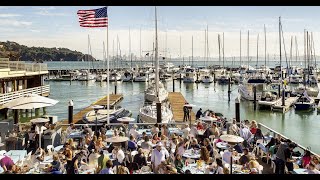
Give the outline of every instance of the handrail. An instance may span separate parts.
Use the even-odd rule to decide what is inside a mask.
[[[261,129],[261,127],[262,127],[268,130],[273,133],[273,137],[276,137],[277,135],[280,136],[285,139],[291,139],[278,132],[272,129],[261,123],[258,123],[258,128]],[[311,154],[315,155],[319,157],[320,157],[317,153],[314,152],[299,144],[295,142],[293,143],[296,143],[297,147],[298,147],[305,151],[305,150],[309,150]]]
[[[48,69],[47,64],[37,63],[27,63],[23,61],[0,61],[0,68],[10,68],[10,70],[19,71],[29,71],[33,72],[48,71]]]
[[[0,104],[4,104],[10,101],[23,96],[29,94],[34,94],[41,95],[45,93],[50,93],[50,85],[43,85],[45,86],[41,86],[33,88],[24,89],[8,93],[2,94],[0,94]]]

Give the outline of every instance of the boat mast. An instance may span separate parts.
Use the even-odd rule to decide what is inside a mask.
[[[222,42],[223,42],[222,46],[223,60],[223,70],[225,66],[224,64],[225,60],[224,53],[224,31],[223,34],[223,38]]]
[[[218,34],[218,40],[219,54],[219,69],[221,65],[221,49],[220,45],[221,47],[220,38],[220,34]]]
[[[282,69],[282,65],[281,67],[282,61],[281,46],[282,41],[281,40],[281,27],[282,29],[281,22],[281,17],[279,17],[279,41],[280,57],[280,73],[281,81],[282,97],[282,106],[285,106],[285,100],[284,93],[285,95],[284,90],[283,82]]]
[[[311,31],[311,35],[312,45],[313,50],[314,64],[315,62],[314,66],[315,70],[317,70],[316,65],[317,67],[316,59],[315,50],[314,43],[313,34]]]
[[[291,43],[290,52],[290,56],[289,67],[291,67],[292,59],[292,50],[293,42],[293,38],[291,35]]]
[[[206,41],[207,45],[207,57],[206,64],[208,67],[209,53],[209,44],[208,37],[209,39],[208,34],[208,24],[207,27],[207,37]]]
[[[159,102],[159,69],[158,65],[159,67],[158,51],[158,40],[157,23],[157,9],[155,6],[155,74],[156,72],[155,76],[156,90],[157,102]]]
[[[241,50],[242,52],[241,47],[241,29],[240,32],[240,68],[242,64],[242,60],[241,57],[242,59],[241,54]]]
[[[265,76],[267,73],[266,67],[267,65],[267,60],[266,62],[267,56],[267,47],[266,34],[266,27],[264,23],[264,28],[265,42]]]
[[[296,63],[298,59],[298,53],[297,55],[298,51],[298,48],[297,39],[295,35],[295,43],[296,57]]]
[[[257,56],[256,67],[257,70],[258,66],[258,55],[259,51],[258,53],[259,47],[258,49],[259,41],[259,34],[258,32],[257,41]]]
[[[142,54],[141,43],[141,25],[140,27],[140,69],[142,66],[142,55],[141,52]]]
[[[182,58],[181,53],[181,34],[180,37],[180,60]],[[184,59],[183,61],[183,67],[184,65]]]
[[[192,38],[192,69],[194,67],[193,56],[193,35]]]
[[[130,30],[130,26],[129,28],[129,53],[131,64],[131,70],[133,67],[132,61],[131,48],[131,41]]]
[[[249,69],[249,60],[250,62],[249,57],[250,59],[249,54],[249,31],[248,29],[248,33],[247,46],[247,54],[248,58],[247,56],[248,60],[248,71]]]
[[[207,39],[206,34],[207,36],[206,32],[206,28],[204,32],[205,33],[205,37],[204,46],[204,59],[203,57],[204,61],[204,66],[206,66],[206,54],[207,56],[206,52],[207,54],[206,50],[207,52],[206,44],[207,46],[206,41],[206,37]]]

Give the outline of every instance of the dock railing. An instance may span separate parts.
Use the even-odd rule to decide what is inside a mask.
[[[41,86],[33,88],[29,88],[16,91],[8,93],[2,94],[0,94],[0,105],[2,105],[10,101],[29,94],[35,94],[39,95],[48,94],[50,93],[50,85],[43,85],[45,86]]]
[[[311,154],[316,156],[319,157],[320,157],[318,154],[303,146],[294,141],[280,133],[272,129],[261,123],[258,123],[258,128],[261,129],[262,133],[263,132],[265,133],[263,134],[270,133],[271,136],[275,138],[278,137],[280,137],[284,139],[289,139],[297,145],[296,150],[297,148],[302,155],[304,153],[299,150],[306,151],[304,150],[309,150]],[[267,131],[269,132],[266,132]]]
[[[0,61],[0,69],[3,68],[8,68],[13,71],[26,71],[33,72],[48,71],[48,69],[47,64],[39,63],[31,63],[33,62],[27,63],[23,61]]]

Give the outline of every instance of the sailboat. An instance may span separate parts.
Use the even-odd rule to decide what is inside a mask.
[[[305,110],[314,109],[315,105],[315,101],[314,99],[309,97],[307,93],[307,91],[303,91],[305,92],[300,96],[295,104],[294,103],[295,110]]]
[[[141,108],[140,107],[139,115],[139,119],[144,123],[156,123],[157,121],[157,112],[156,103],[161,103],[161,116],[161,122],[164,123],[168,123],[173,120],[173,114],[171,110],[166,103],[162,103],[161,102],[162,98],[160,90],[159,75],[159,69],[158,48],[158,44],[157,23],[157,15],[156,6],[155,9],[155,96],[155,101],[153,101],[151,105],[147,105]]]
[[[86,81],[95,80],[95,75],[92,74],[89,70],[89,69],[87,70],[81,70],[79,75],[78,76],[78,81]],[[90,54],[92,58],[92,56],[91,49],[90,38],[88,34],[88,53],[87,58],[88,64],[90,64],[89,61],[89,56]]]

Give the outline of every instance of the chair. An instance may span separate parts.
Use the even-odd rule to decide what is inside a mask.
[[[263,166],[261,165],[259,165],[258,171],[259,169],[259,174],[262,174],[263,172]]]
[[[143,166],[142,168],[141,166],[141,171],[144,172],[150,172],[151,170],[152,169],[148,166]]]
[[[259,148],[258,144],[262,144],[263,143],[263,139],[258,139],[256,142],[252,151],[252,154],[256,154],[259,155],[260,148]]]

